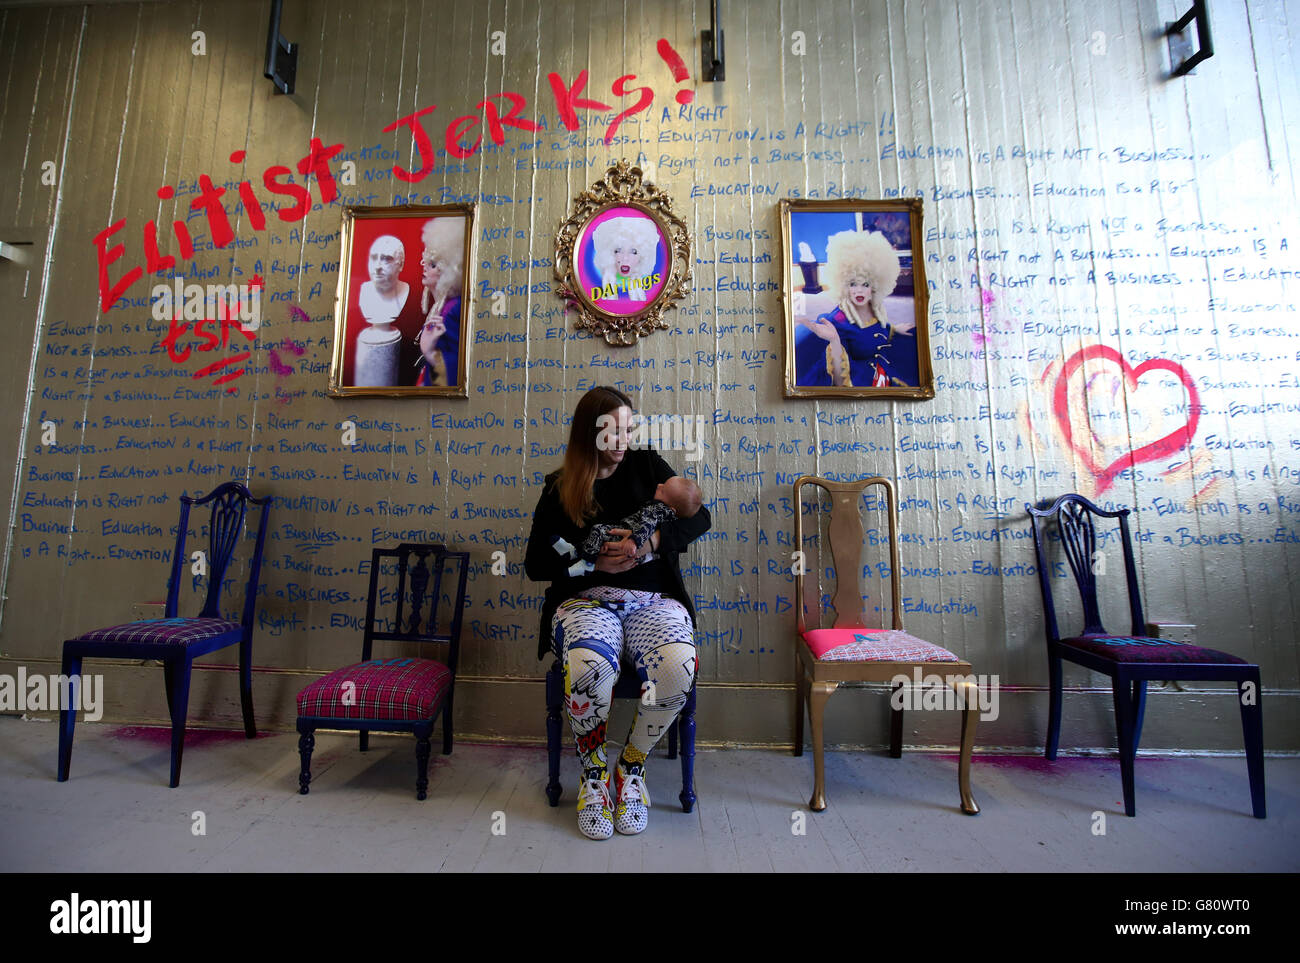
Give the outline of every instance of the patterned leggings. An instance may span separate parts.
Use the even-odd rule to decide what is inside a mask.
[[[640,679],[642,696],[621,758],[625,771],[641,770],[648,755],[682,709],[691,690],[698,664],[690,616],[680,602],[659,593],[596,585],[560,604],[552,622],[555,649],[563,664],[565,693],[570,721],[585,778],[607,778],[606,728],[621,658],[629,655]]]

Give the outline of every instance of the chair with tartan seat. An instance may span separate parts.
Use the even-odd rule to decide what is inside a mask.
[[[163,619],[142,620],[94,630],[64,642],[62,668],[65,678],[80,677],[85,657],[162,661],[168,707],[172,725],[170,787],[179,786],[192,666],[196,658],[238,643],[241,705],[246,738],[256,738],[251,685],[251,649],[255,604],[272,495],[257,500],[241,483],[227,482],[203,497],[181,496],[181,511]],[[185,550],[190,507],[212,503],[209,525],[208,580],[206,599],[198,617],[177,617],[180,585],[187,558]],[[225,575],[242,534],[248,504],[261,507],[255,546],[250,559],[241,622],[222,618],[219,603]],[[75,710],[61,708],[57,780],[68,780],[75,723]]]
[[[1259,666],[1222,651],[1147,635],[1128,523],[1129,509],[1106,511],[1078,493],[1062,495],[1045,510],[1028,505],[1044,611],[1049,667],[1050,698],[1045,757],[1057,758],[1062,713],[1063,661],[1069,661],[1111,677],[1126,815],[1136,816],[1134,761],[1144,719],[1147,684],[1150,680],[1205,681],[1232,681],[1238,689],[1253,813],[1258,818],[1266,818],[1260,676]],[[1132,629],[1129,635],[1110,635],[1101,622],[1097,577],[1105,567],[1098,565],[1098,534],[1094,517],[1118,520]],[[1053,526],[1081,598],[1085,626],[1081,634],[1060,638],[1044,537]]]
[[[944,687],[951,686],[962,713],[960,756],[958,770],[959,792],[962,811],[973,816],[979,812],[970,787],[970,768],[979,708],[978,689],[970,673],[971,665],[945,649],[903,631],[896,502],[892,483],[879,476],[848,482],[836,482],[807,474],[794,481],[794,548],[804,550],[801,489],[808,484],[821,488],[832,497],[828,534],[837,587],[832,604],[836,614],[832,628],[807,628],[807,610],[820,613],[824,607],[817,592],[805,600],[804,564],[794,565],[796,601],[796,690],[794,755],[803,755],[805,703],[811,724],[811,739],[814,757],[814,790],[808,806],[815,812],[826,809],[823,738],[823,722],[826,703],[841,683],[894,683],[893,697],[900,695],[898,678],[919,669],[928,674],[944,672]],[[870,487],[882,490],[888,531],[891,628],[870,627],[882,619],[868,614],[859,580],[864,534],[861,511],[862,494]],[[901,758],[904,708],[900,699],[891,698],[890,756]]]
[[[441,544],[405,543],[394,549],[373,549],[362,648],[362,661],[331,672],[298,692],[297,701],[300,761],[299,793],[308,794],[311,781],[310,763],[315,743],[315,732],[318,728],[359,730],[360,751],[369,750],[369,732],[412,732],[416,738],[417,800],[427,799],[431,737],[440,715],[443,727],[443,755],[452,753],[453,733],[452,716],[454,688],[469,563],[468,552],[449,551]],[[374,641],[436,645],[441,659],[405,656],[385,659],[372,659]],[[377,623],[376,612],[389,599],[394,607],[391,619],[382,615],[383,628]],[[395,591],[381,584],[381,576],[397,575]],[[444,586],[454,585],[454,592],[444,593]]]

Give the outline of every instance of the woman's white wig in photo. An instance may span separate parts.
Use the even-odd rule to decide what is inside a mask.
[[[653,269],[659,238],[659,231],[653,222],[647,218],[631,217],[611,217],[597,226],[592,233],[592,242],[594,249],[594,264],[602,279],[607,281],[617,275],[613,252],[616,247],[629,247],[637,249],[641,264],[649,263],[646,272]],[[635,271],[639,265],[633,265]]]
[[[437,290],[433,292],[434,301],[441,302],[452,293],[460,289],[462,283],[464,263],[464,248],[467,219],[459,216],[446,216],[431,219],[425,222],[422,229],[423,252],[422,259],[424,263],[431,259],[440,261],[445,265],[437,284]]]
[[[836,300],[842,302],[847,298],[849,283],[854,280],[865,280],[872,286],[870,305],[875,318],[883,324],[889,324],[883,301],[894,292],[901,269],[898,253],[882,233],[848,230],[832,235],[827,242],[827,287]]]

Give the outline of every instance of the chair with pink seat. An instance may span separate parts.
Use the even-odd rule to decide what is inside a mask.
[[[827,535],[834,564],[835,595],[825,601],[817,590],[805,597],[806,566],[800,559],[794,566],[796,601],[796,706],[794,755],[802,755],[805,705],[809,716],[814,763],[814,790],[809,805],[814,812],[826,809],[823,720],[827,701],[842,683],[890,683],[919,669],[925,676],[942,675],[945,686],[951,685],[962,715],[960,758],[958,772],[961,811],[973,815],[980,812],[970,788],[970,770],[979,706],[978,692],[968,663],[942,647],[909,634],[903,629],[896,501],[892,483],[880,476],[840,483],[805,474],[794,482],[794,548],[804,551],[803,516],[800,494],[804,485],[815,485],[830,495],[831,510]],[[864,534],[862,519],[863,494],[870,488],[881,490],[888,531],[890,628],[881,627],[881,607],[866,606],[860,582]],[[891,705],[890,756],[902,756],[903,700],[894,698]],[[831,627],[807,627],[810,612],[819,619],[828,604],[836,614]],[[827,570],[823,566],[814,572],[819,576]],[[816,588],[820,577],[809,580]]]

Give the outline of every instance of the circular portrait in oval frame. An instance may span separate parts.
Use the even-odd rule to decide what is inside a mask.
[[[628,206],[611,206],[587,221],[576,239],[574,264],[580,289],[595,307],[613,315],[632,316],[640,313],[653,303],[664,286],[668,264],[668,239],[656,219],[641,208]]]
[[[605,177],[578,196],[557,233],[555,267],[559,295],[580,314],[575,326],[601,336],[612,345],[628,345],[657,328],[668,328],[663,312],[689,293],[689,236],[684,222],[673,213],[669,195],[642,180],[642,172],[623,161],[610,168]]]

